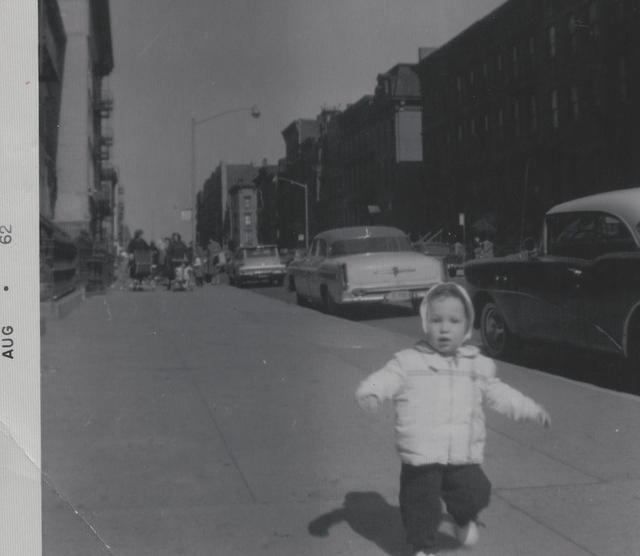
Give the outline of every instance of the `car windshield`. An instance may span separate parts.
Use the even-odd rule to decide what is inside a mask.
[[[244,252],[246,258],[271,257],[278,256],[277,248],[274,246],[266,246],[250,249],[245,249]]]
[[[407,236],[393,236],[391,237],[375,237],[357,238],[334,241],[330,248],[330,256],[334,257],[338,256],[368,253],[387,252],[413,251],[412,246]]]
[[[574,213],[564,213],[549,215],[546,220],[547,224],[547,250],[549,254],[553,255],[591,259],[607,253],[634,250],[638,248],[627,226],[616,217],[609,214],[598,212],[578,212]]]

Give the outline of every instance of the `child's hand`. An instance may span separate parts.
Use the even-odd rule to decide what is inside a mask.
[[[534,419],[536,423],[547,428],[549,428],[551,424],[551,418],[549,414],[546,409],[539,405],[537,414]]]
[[[359,396],[357,399],[359,406],[363,409],[369,412],[376,412],[380,407],[382,405],[380,400],[377,396],[370,394],[371,395]]]

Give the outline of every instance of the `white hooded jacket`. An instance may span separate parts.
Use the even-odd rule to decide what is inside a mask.
[[[483,402],[493,409],[513,419],[533,419],[538,416],[541,409],[534,401],[496,378],[495,361],[482,355],[476,346],[461,346],[454,356],[443,356],[423,341],[411,348],[400,351],[381,369],[372,374],[361,383],[356,393],[358,399],[372,395],[381,401],[392,399],[396,412],[396,446],[402,461],[411,465],[483,463],[486,433]],[[473,319],[473,309],[466,293],[462,290],[468,303],[467,314]],[[426,318],[427,297],[421,308],[423,323]]]

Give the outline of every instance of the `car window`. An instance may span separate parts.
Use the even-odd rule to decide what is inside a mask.
[[[330,250],[330,256],[334,257],[338,256],[367,253],[386,252],[415,251],[414,250],[408,238],[403,236],[395,236],[391,237],[375,237],[357,238],[333,241]]]
[[[591,259],[609,253],[638,249],[628,227],[618,218],[610,214],[598,212],[577,212],[548,215],[547,220],[547,252],[552,255]]]
[[[319,257],[326,257],[327,253],[327,245],[325,240],[318,240],[315,255]]]
[[[266,246],[264,247],[258,247],[253,249],[249,249],[245,250],[246,256],[247,258],[264,257],[278,256],[277,248],[274,246]]]

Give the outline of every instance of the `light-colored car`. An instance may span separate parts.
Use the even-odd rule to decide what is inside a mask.
[[[310,302],[320,304],[326,312],[331,313],[344,306],[404,301],[410,302],[417,308],[427,291],[435,284],[445,280],[445,271],[442,259],[423,255],[414,250],[408,237],[398,228],[378,226],[331,229],[315,236],[306,257],[291,262],[288,268],[288,289],[295,290],[298,303],[302,305]]]
[[[543,340],[624,355],[636,370],[640,371],[640,186],[590,196],[563,203],[548,210],[544,220],[542,241],[539,251],[532,244],[519,256],[473,261],[465,265],[465,276],[470,286],[485,349],[491,356],[500,357],[515,352],[523,340]]]
[[[227,270],[229,278],[229,283],[240,287],[249,282],[270,282],[278,285],[282,285],[284,281],[285,271],[285,266],[282,262],[276,245],[260,245],[258,246],[245,246],[238,249],[227,265]]]

